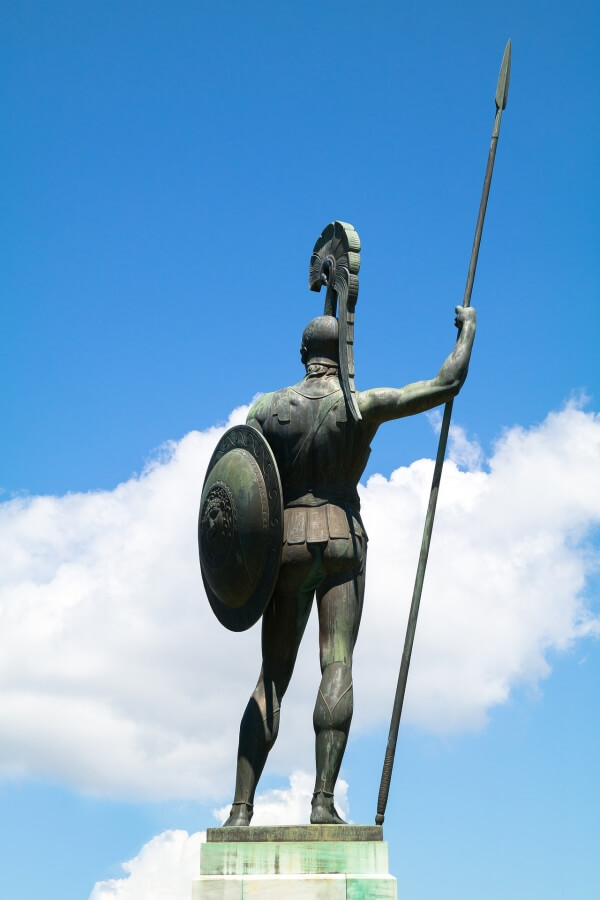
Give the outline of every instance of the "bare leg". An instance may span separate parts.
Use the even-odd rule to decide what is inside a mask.
[[[322,678],[315,706],[313,721],[316,738],[316,777],[311,822],[317,824],[344,824],[334,807],[333,795],[347,741],[353,710],[352,656],[358,632],[363,604],[366,549],[357,541],[357,552],[360,568],[356,574],[333,576],[325,579],[317,594],[319,613],[320,655]]]
[[[279,727],[280,704],[291,679],[299,647],[311,609],[315,586],[322,577],[320,562],[321,554],[315,551],[311,554],[305,545],[297,545],[292,548],[285,547],[282,569],[275,592],[263,616],[262,633],[262,647],[263,663],[256,687],[249,701],[241,721],[234,802],[231,813],[225,825],[248,825],[252,816],[255,790],[270,751],[275,742]]]

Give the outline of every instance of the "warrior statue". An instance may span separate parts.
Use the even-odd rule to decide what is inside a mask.
[[[226,826],[248,825],[252,818],[255,789],[279,730],[280,707],[292,675],[298,651],[315,595],[318,609],[321,677],[313,717],[316,740],[316,777],[310,823],[344,824],[334,807],[334,791],[348,737],[353,710],[352,658],[362,613],[368,538],[361,517],[357,486],[369,456],[371,442],[381,423],[427,410],[447,402],[458,393],[466,377],[475,331],[475,309],[456,307],[457,342],[435,378],[398,388],[378,388],[357,392],[354,383],[354,310],[358,294],[359,238],[353,227],[336,221],[327,227],[314,247],[308,284],[313,291],[326,286],[325,314],[309,322],[302,335],[301,358],[307,373],[296,385],[260,397],[248,414],[247,425],[229,430],[213,455],[202,496],[199,527],[201,564],[209,601],[222,622],[236,631],[249,626],[262,614],[262,669],[241,721],[234,802]]]

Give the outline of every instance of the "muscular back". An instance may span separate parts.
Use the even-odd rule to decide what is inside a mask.
[[[272,448],[279,468],[286,504],[308,494],[334,502],[346,502],[358,507],[357,485],[370,453],[368,434],[362,422],[355,422],[349,414],[337,376],[308,377],[292,387],[261,397],[250,411],[247,422],[260,430]]]

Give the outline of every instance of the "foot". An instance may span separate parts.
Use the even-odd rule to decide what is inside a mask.
[[[253,805],[242,801],[243,802],[234,802],[228,819],[224,822],[222,827],[245,826],[249,826],[253,813]]]
[[[342,825],[347,824],[338,814],[333,801],[333,794],[325,791],[319,791],[313,794],[312,805],[312,810],[310,820],[311,824]]]

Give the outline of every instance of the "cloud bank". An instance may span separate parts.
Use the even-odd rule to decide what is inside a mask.
[[[129,798],[193,797],[222,804],[232,786],[239,717],[259,669],[259,628],[243,634],[227,633],[214,619],[203,593],[196,548],[197,507],[206,465],[223,428],[214,428],[166,445],[142,473],[110,491],[14,499],[0,505],[0,771],[7,775],[49,775],[84,791]],[[453,450],[445,467],[406,700],[405,719],[436,734],[481,728],[491,710],[522,686],[534,687],[550,672],[550,655],[600,631],[585,586],[598,567],[592,537],[600,519],[600,417],[571,403],[535,427],[507,429],[483,468],[480,450],[458,429],[453,432]],[[366,604],[356,655],[355,732],[365,731],[389,718],[434,462],[425,459],[394,471],[389,479],[375,474],[361,490],[364,518],[370,538]],[[271,772],[312,767],[312,708],[319,678],[314,620],[307,633],[283,712],[280,739],[270,762]],[[246,407],[234,412],[227,426],[245,419]]]

